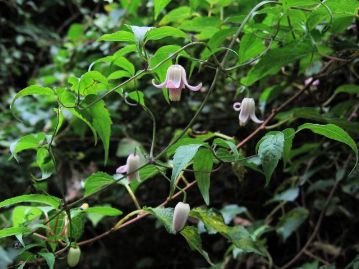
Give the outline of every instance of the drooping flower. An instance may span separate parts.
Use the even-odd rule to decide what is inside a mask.
[[[152,79],[152,84],[157,88],[168,88],[169,90],[169,99],[172,101],[180,101],[182,89],[186,87],[192,91],[198,91],[202,88],[202,83],[201,83],[196,86],[192,86],[188,84],[185,69],[180,65],[176,64],[170,66],[167,71],[166,78],[164,82],[160,84],[156,84]]]
[[[117,168],[116,173],[121,174],[127,174],[129,181],[132,181],[134,179],[139,180],[139,172],[138,170],[140,166],[140,156],[137,154],[130,154],[127,159],[126,165],[121,166]]]
[[[179,202],[175,207],[174,212],[172,226],[173,230],[175,233],[181,231],[185,225],[187,221],[190,210],[190,208],[189,204],[181,202]]]
[[[239,118],[240,127],[241,126],[245,126],[247,123],[249,118],[254,122],[259,124],[263,122],[262,120],[259,120],[255,114],[255,102],[253,98],[244,98],[242,101],[242,103],[238,102],[235,102],[233,105],[234,110],[236,111],[240,111]]]

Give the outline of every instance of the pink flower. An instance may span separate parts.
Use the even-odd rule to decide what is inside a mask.
[[[175,233],[181,231],[185,225],[187,221],[190,210],[190,208],[189,204],[181,202],[179,202],[175,207],[174,211],[172,227]]]
[[[186,72],[184,68],[180,65],[176,64],[177,65],[172,65],[168,68],[165,81],[163,83],[159,84],[155,84],[154,80],[152,80],[152,84],[157,88],[168,88],[169,90],[169,97],[171,101],[180,101],[181,97],[181,92],[185,87],[185,86],[192,91],[198,91],[202,88],[202,83],[201,83],[196,86],[192,86],[188,84],[186,76]]]
[[[139,180],[139,172],[138,170],[140,166],[140,158],[138,154],[130,154],[127,159],[126,165],[121,166],[117,168],[116,173],[119,174],[127,174],[129,182],[130,181],[132,181],[134,179]]]
[[[259,124],[263,122],[262,120],[259,120],[255,114],[255,102],[253,98],[244,98],[242,101],[242,103],[238,102],[234,103],[233,106],[234,110],[236,111],[240,111],[239,118],[240,127],[241,126],[245,126],[247,123],[249,118],[254,122]]]

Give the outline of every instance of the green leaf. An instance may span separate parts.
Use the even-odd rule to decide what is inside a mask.
[[[25,202],[32,203],[39,203],[48,205],[54,207],[52,208],[57,208],[59,207],[61,203],[61,199],[58,198],[53,196],[41,194],[27,194],[29,195],[24,195],[18,196],[4,200],[5,201],[0,202],[0,208],[3,207],[10,206],[16,204]]]
[[[357,165],[358,161],[358,149],[355,142],[347,132],[341,128],[334,124],[328,124],[324,125],[308,123],[306,123],[298,127],[297,132],[304,130],[304,129],[308,129],[317,134],[323,135],[324,136],[330,139],[343,143],[347,145],[354,151],[356,158],[356,162],[355,166]]]
[[[72,238],[75,242],[81,237],[84,231],[85,217],[83,214],[79,214],[71,219],[71,226],[69,230],[70,230],[70,234]]]
[[[135,16],[137,16],[137,12],[138,8],[142,3],[142,1],[140,0],[122,0],[118,3],[131,14]]]
[[[113,80],[120,79],[126,77],[126,78],[131,77],[131,75],[128,71],[122,70],[118,70],[110,74],[107,78],[109,80]]]
[[[172,10],[165,15],[161,20],[159,24],[161,25],[165,25],[169,23],[174,22],[182,21],[190,17],[191,17],[191,8],[187,6],[182,6]]]
[[[159,15],[163,10],[171,1],[172,0],[154,0],[154,19],[156,20]]]
[[[106,216],[117,216],[122,215],[122,211],[118,209],[114,208],[110,206],[93,206],[95,207],[90,207],[84,211],[87,213],[96,214]]]
[[[17,153],[24,151],[24,150],[37,149],[43,145],[46,141],[46,138],[44,133],[39,133],[37,134],[30,134],[22,137],[17,140],[10,145],[10,151],[14,157],[16,160],[17,158]]]
[[[335,90],[335,94],[342,93],[355,94],[359,94],[359,87],[358,85],[350,84],[346,84],[342,85]]]
[[[206,260],[209,264],[213,265],[213,263],[211,261],[207,252],[203,250],[202,245],[202,241],[200,236],[196,227],[190,226],[186,226],[180,233],[186,240],[191,249],[199,252]]]
[[[164,171],[167,169],[162,167],[156,167],[155,165],[149,164],[151,165],[147,165],[140,169],[139,174],[140,172],[140,176],[141,182],[134,180],[130,182],[130,186],[133,192],[135,192],[139,186],[147,180],[160,173],[158,172],[160,171]]]
[[[211,37],[207,44],[208,48],[206,47],[201,54],[201,59],[206,59],[210,56],[214,54],[221,49],[220,46],[225,42],[228,37],[233,36],[233,34],[238,30],[235,28],[232,28],[228,29],[224,29],[217,32]]]
[[[171,179],[170,194],[171,196],[173,193],[175,188],[176,181],[183,169],[185,169],[193,158],[201,146],[201,144],[191,144],[189,145],[181,146],[177,149],[175,154],[173,158],[173,167]]]
[[[125,70],[132,75],[136,74],[135,73],[135,68],[133,64],[128,60],[124,57],[120,56],[122,57],[118,57],[114,60],[113,64],[120,67]]]
[[[245,33],[241,39],[240,44],[240,48],[239,52],[240,58],[240,63],[243,63],[259,55],[265,48],[265,46],[262,38],[260,38],[254,33]]]
[[[210,183],[210,177],[213,165],[213,159],[212,152],[207,148],[203,148],[198,151],[194,158],[193,164],[193,168],[195,171],[195,176],[199,189],[206,204],[209,205],[209,201],[210,199],[209,195]]]
[[[144,210],[155,216],[164,226],[166,229],[168,233],[175,234],[175,233],[172,226],[173,214],[173,208],[155,207],[157,208],[146,207]]]
[[[273,172],[282,156],[284,144],[284,134],[280,132],[275,132],[275,134],[266,135],[263,139],[259,146],[258,153],[266,179],[266,186],[269,182]]]
[[[164,26],[159,28],[154,28],[147,32],[146,36],[145,38],[146,42],[152,40],[159,40],[166,37],[173,37],[184,38],[188,38],[187,34],[180,30],[176,28],[168,26]]]
[[[133,91],[128,94],[128,97],[138,103],[142,106],[145,106],[145,99],[144,99],[145,97],[143,92],[139,91]]]
[[[278,73],[282,67],[294,62],[314,52],[311,44],[307,43],[300,43],[296,42],[295,44],[288,44],[284,47],[276,48],[271,50],[265,55],[261,59],[249,72],[247,76],[240,81],[247,86],[251,85],[257,81],[269,75],[273,75]]]
[[[97,144],[97,134],[96,130],[93,125],[92,126],[91,120],[84,112],[84,111],[78,109],[68,108],[66,109],[71,112],[75,117],[85,123],[90,129],[93,135],[94,139],[94,143]]]
[[[271,200],[272,201],[280,202],[285,201],[293,201],[298,197],[299,193],[299,188],[295,187],[291,188],[290,188],[280,193],[275,195]]]
[[[87,110],[91,116],[92,120],[92,125],[98,134],[103,143],[104,151],[104,163],[106,164],[107,162],[109,149],[111,130],[112,123],[109,111],[108,110],[105,105],[105,101],[101,100],[100,101],[94,104],[89,108]]]
[[[286,214],[282,217],[281,218],[276,228],[277,233],[282,236],[283,240],[286,240],[293,232],[297,230],[302,223],[306,220],[309,214],[308,210],[306,208],[298,207],[299,208],[295,208]]]
[[[55,165],[48,149],[46,148],[39,148],[37,151],[36,159],[36,163],[40,169],[41,171],[41,180],[43,180],[48,178],[54,173],[55,169]]]
[[[85,187],[85,196],[88,196],[115,182],[114,178],[111,176],[103,172],[96,172],[96,173],[92,175],[86,179],[84,189]]]
[[[12,220],[13,226],[21,226],[21,224],[28,222],[30,222],[37,218],[41,216],[43,212],[38,208],[34,206],[19,206],[19,205],[15,207],[12,212]]]
[[[71,41],[75,42],[81,40],[82,36],[83,38],[84,30],[84,26],[81,24],[75,23],[71,25],[67,33],[67,38]]]
[[[228,235],[230,228],[230,227],[225,224],[224,221],[223,216],[217,213],[211,209],[197,208],[191,209],[190,216],[198,219],[202,221],[206,227],[207,230],[213,233],[213,230],[218,232],[226,236]]]
[[[230,228],[227,235],[236,247],[240,249],[242,251],[247,253],[251,253],[253,252],[259,255],[263,255],[264,257],[264,254],[260,247],[256,244],[255,238],[257,237],[255,233],[261,233],[265,228],[266,230],[266,226],[261,227],[254,231],[252,236],[243,226],[239,226],[230,227]]]
[[[10,105],[10,108],[11,110],[14,104],[17,99],[25,96],[34,95],[41,95],[56,96],[54,92],[51,88],[38,86],[36,85],[31,85],[18,92],[14,97]]]
[[[55,260],[55,255],[52,253],[39,253],[39,255],[43,257],[45,260],[49,268],[52,269],[54,268]]]
[[[180,146],[188,145],[193,144],[198,144],[203,143],[203,140],[197,137],[195,138],[188,137],[184,137],[180,139],[167,150],[167,152],[166,156],[169,157],[173,155]],[[176,133],[173,138],[174,139],[176,139],[177,138]]]
[[[239,206],[235,204],[231,204],[224,206],[220,211],[223,216],[224,222],[226,224],[230,223],[238,214],[245,213],[247,212],[247,208],[245,207]]]
[[[197,39],[202,40],[211,38],[214,34],[220,30],[221,20],[217,17],[211,16],[213,17],[197,17],[191,20],[187,20],[180,24],[179,28],[183,30],[188,31],[199,32],[199,34],[195,36]]]
[[[284,142],[283,155],[283,159],[284,167],[285,167],[290,158],[293,141],[295,134],[295,130],[292,128],[288,128],[282,131],[282,132],[284,135]]]
[[[98,40],[99,41],[106,41],[131,42],[135,42],[135,38],[133,33],[125,31],[120,31],[110,34],[105,34],[101,36]]]
[[[26,227],[11,227],[9,228],[1,229],[0,232],[0,238],[8,237],[11,236],[25,233],[31,231]]]

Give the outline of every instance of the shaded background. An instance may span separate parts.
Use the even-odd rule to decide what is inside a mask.
[[[143,110],[125,106],[121,98],[110,98],[106,99],[113,121],[109,162],[107,166],[103,166],[103,152],[100,144],[94,146],[91,135],[82,122],[77,122],[56,140],[55,154],[58,160],[58,173],[49,183],[39,183],[32,180],[33,166],[33,156],[31,152],[21,154],[19,164],[9,158],[9,145],[19,136],[40,130],[48,131],[54,123],[52,104],[45,99],[23,98],[17,102],[17,113],[27,120],[26,124],[16,121],[9,111],[9,104],[14,93],[30,84],[52,85],[57,81],[65,81],[71,75],[80,76],[94,60],[114,52],[120,46],[96,41],[102,34],[117,31],[122,24],[141,25],[152,25],[152,1],[143,1],[135,13],[128,12],[121,4],[98,1],[57,1],[47,0],[31,1],[0,1],[0,91],[1,97],[0,114],[0,200],[45,188],[53,195],[61,196],[63,185],[70,191],[65,194],[73,199],[82,196],[80,182],[92,173],[99,170],[113,174],[117,166],[124,163],[127,152],[124,147],[140,141],[145,148],[149,148],[152,124]],[[209,268],[203,257],[190,250],[183,237],[168,234],[154,218],[147,218],[92,245],[83,247],[83,256],[79,268]],[[343,160],[349,151],[337,143],[329,147],[333,152],[326,156],[325,139],[315,136],[303,136],[295,141],[294,149],[306,143],[318,143],[324,147],[309,151],[290,168],[284,170],[281,163],[274,175],[270,187],[264,188],[263,175],[226,163],[219,172],[213,173],[211,185],[211,206],[218,209],[231,204],[247,208],[254,222],[261,222],[273,208],[264,205],[276,193],[283,188],[283,181],[290,181],[293,175],[312,177],[313,182],[333,177],[337,166],[333,165],[316,174],[315,167],[327,166],[329,159]],[[358,177],[355,173],[338,192],[316,241],[328,244],[312,251],[340,268],[352,261],[358,252],[358,194]],[[238,130],[237,115],[232,110],[231,104],[240,85],[239,75],[234,79],[224,78],[193,128],[198,131],[219,130],[229,136],[236,136],[239,140],[247,136],[253,128]],[[269,251],[276,262],[282,264],[293,256],[308,238],[328,192],[328,186],[322,182],[311,192],[304,191],[296,205],[304,204],[312,214],[306,225],[302,225],[285,243],[272,231],[266,238]],[[202,96],[185,94],[181,103],[168,106],[160,92],[148,87],[150,105],[160,117],[158,124],[159,136],[158,145],[165,145],[172,137],[174,131],[185,127],[191,114],[199,107]],[[348,65],[322,80],[313,95],[306,95],[294,104],[299,107],[314,107],[318,100],[326,100],[338,86],[348,83],[356,84],[359,80],[351,68],[358,68]],[[168,184],[162,177],[156,177],[141,186],[137,192],[140,202],[154,207],[166,198]],[[107,203],[126,212],[134,209],[132,203],[121,187],[116,187],[90,199],[89,204]],[[337,57],[346,57],[350,52],[341,52],[341,48],[355,47],[358,40],[358,21],[331,38],[333,48],[338,51]],[[223,261],[228,244],[222,236],[204,234],[203,245],[215,262]],[[228,260],[225,268],[266,268],[262,258],[249,254],[237,259]],[[94,226],[87,220],[83,239],[92,237],[112,227],[115,218],[107,218]],[[245,15],[258,1],[249,1],[244,4],[240,3],[227,13]],[[205,203],[195,187],[188,194],[190,205],[201,206]],[[209,70],[191,77],[191,81],[201,81],[208,86],[214,74]],[[334,104],[350,107],[356,103],[357,99],[339,95]],[[294,75],[292,81],[303,83],[305,77],[297,72],[298,66],[294,65],[289,71]],[[256,142],[251,140],[242,151],[248,156],[254,154]],[[1,249],[11,251],[16,240],[3,240]],[[167,10],[183,5],[187,1],[172,1]],[[10,219],[11,212],[5,211],[0,223],[6,227],[6,219]],[[66,268],[65,259],[58,259],[55,268]],[[263,85],[254,85],[253,91],[258,93]],[[305,166],[312,157],[315,168]],[[302,259],[303,263],[314,258],[306,256]],[[355,125],[351,134],[358,137]],[[268,82],[274,85],[281,77]],[[157,45],[151,44],[148,49],[154,50]],[[298,117],[296,124],[306,122]],[[186,179],[194,180],[192,174]]]

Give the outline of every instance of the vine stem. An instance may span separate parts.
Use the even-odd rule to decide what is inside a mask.
[[[126,183],[121,185],[125,186],[126,189],[134,203],[137,209],[140,210],[141,208],[141,207],[135,195],[131,189],[129,185],[129,184]]]

